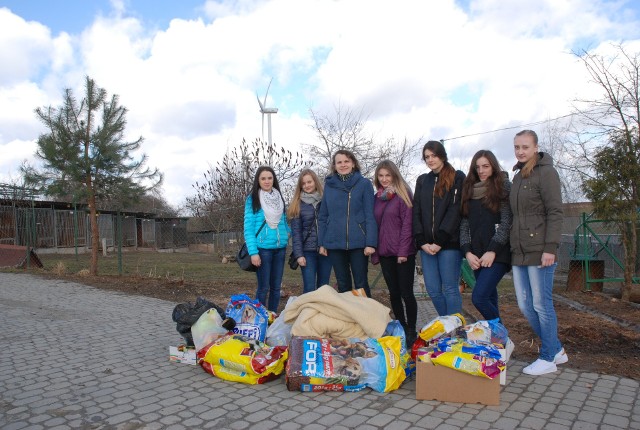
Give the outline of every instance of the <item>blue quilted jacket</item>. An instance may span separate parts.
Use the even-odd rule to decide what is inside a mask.
[[[354,173],[347,181],[342,181],[338,175],[334,174],[326,178],[323,198],[318,215],[318,245],[328,249],[337,249],[346,250],[368,247],[377,247],[378,241],[378,234],[376,221],[374,215],[374,191],[371,182],[358,172]]]

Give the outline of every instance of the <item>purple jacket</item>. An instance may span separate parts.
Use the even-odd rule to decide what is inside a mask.
[[[390,200],[384,201],[377,197],[375,198],[374,207],[374,216],[378,225],[378,246],[372,260],[375,262],[378,256],[386,256],[384,257],[396,256],[405,257],[416,254],[416,250],[412,232],[412,208],[408,207],[397,194]]]

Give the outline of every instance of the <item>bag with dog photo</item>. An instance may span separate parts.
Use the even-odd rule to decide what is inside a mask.
[[[262,342],[265,340],[269,317],[268,310],[257,300],[251,299],[248,295],[244,294],[232,295],[226,309],[226,314],[227,318],[232,318],[237,323],[232,332],[243,335],[247,337],[256,339]]]

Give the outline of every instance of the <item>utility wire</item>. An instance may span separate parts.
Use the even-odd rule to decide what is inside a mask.
[[[440,139],[443,144],[446,140],[447,141],[469,137],[493,133],[501,131],[509,130],[514,129],[543,124],[552,121],[569,117],[575,115],[575,113],[565,115],[561,116],[551,119],[543,120],[525,124],[497,129],[488,131],[471,134],[444,139]]]

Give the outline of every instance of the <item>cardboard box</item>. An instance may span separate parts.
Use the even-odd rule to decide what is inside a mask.
[[[434,400],[446,402],[469,403],[478,403],[486,405],[500,405],[500,378],[490,379],[472,375],[442,366],[436,365],[429,362],[417,361],[416,396],[416,400]]]
[[[193,365],[196,365],[196,352],[194,348],[188,348],[180,349],[174,346],[169,347],[170,356],[169,358],[171,362],[182,363]]]

